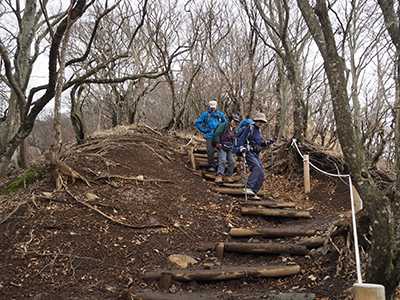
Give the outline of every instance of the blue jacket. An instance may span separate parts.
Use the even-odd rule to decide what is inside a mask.
[[[205,139],[210,138],[212,137],[215,130],[218,126],[220,123],[227,122],[227,121],[223,113],[217,110],[213,113],[211,112],[209,108],[208,107],[206,112],[205,112],[196,120],[195,125],[201,132],[205,133]],[[219,122],[218,117],[219,116],[220,116],[221,122]],[[207,121],[208,119],[208,125],[207,123],[206,125]]]

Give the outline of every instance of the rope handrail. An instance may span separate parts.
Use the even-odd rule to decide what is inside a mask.
[[[348,177],[349,179],[350,199],[351,199],[352,221],[353,230],[354,238],[355,251],[356,261],[357,275],[357,279],[358,283],[362,284],[362,280],[359,254],[358,239],[356,224],[355,210],[354,206],[354,202],[352,184],[351,175],[349,174],[332,174],[324,171],[320,169],[314,165],[308,160],[304,159],[304,157],[300,151],[298,147],[296,139],[292,139],[292,144],[296,149],[303,160],[304,161],[308,161],[308,164],[318,171],[329,176],[336,177]]]

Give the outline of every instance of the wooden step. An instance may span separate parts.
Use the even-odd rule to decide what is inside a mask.
[[[164,274],[170,272],[173,280],[178,281],[205,281],[224,280],[228,280],[249,277],[283,277],[295,275],[300,273],[300,266],[296,264],[291,265],[279,265],[254,267],[244,266],[223,267],[216,269],[202,269],[156,270],[150,271],[144,274],[144,280],[160,280],[162,272]]]
[[[226,188],[214,187],[210,189],[212,190],[211,191],[224,194],[233,195],[244,195],[242,192],[243,189]],[[259,190],[261,191],[257,192],[257,195],[260,196],[260,197],[265,195],[266,194],[263,190]]]
[[[305,236],[314,236],[317,230],[303,230],[291,229],[269,228],[232,228],[230,231],[230,235],[234,237],[247,237],[260,236],[270,238],[288,237]]]
[[[262,206],[270,208],[293,208],[297,207],[297,204],[292,202],[277,202],[273,201],[253,200],[248,200],[247,203],[245,201],[241,201],[240,204],[243,205],[249,205]]]
[[[274,243],[242,243],[229,242],[225,243],[221,243],[225,252],[238,253],[244,253],[263,254],[280,255],[285,253],[292,255],[305,255],[309,252],[307,246],[303,245],[290,244]]]
[[[244,215],[253,215],[271,217],[281,217],[302,218],[311,218],[311,216],[309,212],[300,211],[292,210],[279,209],[261,208],[256,208],[242,207],[240,212]]]

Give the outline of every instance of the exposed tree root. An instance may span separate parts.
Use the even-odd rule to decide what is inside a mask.
[[[310,162],[316,167],[326,172],[336,174],[346,174],[344,161],[342,157],[330,155],[327,150],[314,144],[310,143],[306,141],[297,145],[301,154],[301,155],[291,141],[283,144],[273,146],[274,148],[273,158],[274,162],[274,169],[279,170],[280,174],[291,175],[301,173],[303,169],[303,160],[301,156],[305,154],[309,155]],[[263,159],[266,164],[270,161],[270,154],[267,150]]]
[[[72,180],[72,184],[74,184],[76,179],[78,178],[85,182],[89,187],[90,185],[86,178],[80,174],[64,163],[59,160],[58,155],[54,147],[50,147],[49,151],[45,154],[46,162],[48,169],[52,176],[55,180],[56,184],[56,189],[59,190],[61,189],[64,183],[61,175],[71,176]]]

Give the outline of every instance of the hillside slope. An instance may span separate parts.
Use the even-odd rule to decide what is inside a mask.
[[[348,215],[350,206],[348,188],[344,182],[323,175],[312,178],[312,192],[305,196],[302,189],[302,174],[293,174],[288,177],[275,168],[271,188],[269,158],[265,157],[266,175],[264,190],[270,200],[296,202],[301,210],[311,212],[312,219],[275,218],[242,216],[240,211],[242,196],[232,196],[211,192],[214,182],[203,179],[201,170],[190,170],[187,149],[194,145],[195,140],[152,130],[146,127],[121,127],[92,137],[89,144],[81,146],[70,144],[62,151],[62,161],[87,178],[90,186],[78,179],[73,185],[69,179],[64,189],[55,192],[55,183],[44,170],[40,179],[14,193],[1,198],[0,221],[0,299],[119,299],[123,289],[129,288],[133,295],[142,293],[163,299],[172,294],[176,300],[190,293],[190,299],[219,299],[264,299],[280,292],[314,293],[317,299],[349,299],[349,289],[356,280],[354,254],[351,248],[346,247],[347,233],[337,236],[326,244],[326,253],[314,249],[304,256],[240,254],[226,253],[222,266],[297,264],[301,266],[301,274],[282,278],[245,278],[226,281],[184,282],[173,281],[170,290],[160,289],[158,282],[143,279],[146,272],[166,267],[168,256],[172,254],[186,254],[196,259],[201,264],[213,262],[218,269],[212,244],[235,241],[273,242],[266,238],[232,238],[229,233],[232,227],[252,227],[316,229],[318,236],[326,234],[333,221]],[[277,243],[297,242],[300,238],[273,239]],[[11,183],[11,179],[0,184],[2,189]],[[239,173],[235,175],[239,180],[243,175]]]

